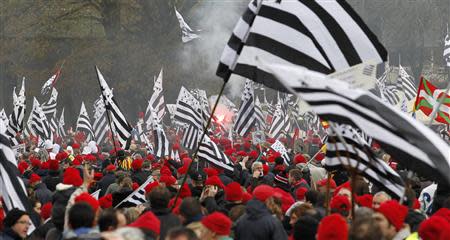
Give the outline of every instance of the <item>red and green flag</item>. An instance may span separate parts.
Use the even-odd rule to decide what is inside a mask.
[[[439,109],[434,120],[438,122],[446,124],[450,124],[450,96],[445,94],[445,91],[437,88],[428,81],[422,76],[419,86],[415,104],[414,109],[415,111],[420,110],[427,116],[430,116],[433,111],[433,109],[437,107],[440,100],[443,95],[445,95],[445,99]]]

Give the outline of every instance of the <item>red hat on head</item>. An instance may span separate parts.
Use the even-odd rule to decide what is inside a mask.
[[[220,178],[216,175],[212,176],[211,176],[207,178],[204,184],[205,186],[212,185],[216,186],[222,189],[224,189],[224,186]]]
[[[213,176],[217,176],[219,173],[216,169],[212,168],[204,168],[203,170],[207,175],[209,177]]]
[[[83,161],[83,157],[81,155],[77,155],[76,157],[75,155],[74,161],[73,159],[72,164],[75,160],[76,161],[80,164],[77,165],[80,165]]]
[[[242,202],[245,204],[252,199],[252,195],[251,194],[247,192],[243,192]]]
[[[144,112],[138,112],[138,117],[142,119],[142,117],[143,119],[145,115]]]
[[[450,209],[446,208],[441,208],[432,215],[434,216],[439,216],[445,218],[450,224]]]
[[[178,174],[183,175],[187,173],[188,167],[189,166],[185,165],[177,169],[177,173],[180,173]]]
[[[376,142],[373,142],[372,144],[372,148],[376,150],[380,149],[380,145]]]
[[[131,227],[142,228],[151,231],[157,235],[160,235],[160,221],[151,211],[147,211],[147,212],[143,214],[132,223],[127,226]]]
[[[232,222],[227,216],[222,213],[218,212],[215,212],[211,214],[204,217],[201,221],[202,225],[209,229],[211,231],[215,233],[220,236],[227,236],[230,234],[231,230]]]
[[[233,146],[234,149],[239,150],[240,150],[241,146],[241,145],[237,143],[236,142]]]
[[[131,165],[131,166],[133,169],[133,170],[137,171],[135,170],[139,170],[141,169],[143,164],[143,160],[141,159],[134,159]]]
[[[182,187],[180,191],[180,198],[191,197],[192,195],[192,193],[187,183],[185,183]]]
[[[281,206],[283,213],[287,213],[285,212],[295,203],[295,199],[292,196],[290,192],[289,193],[285,191],[280,188],[274,188],[274,192],[273,196],[278,198],[280,199],[282,204]]]
[[[333,193],[334,196],[338,194],[341,189],[349,189],[347,190],[351,191],[351,188],[350,181],[348,181],[338,186]]]
[[[34,173],[32,173],[29,180],[29,184],[33,184],[39,181],[41,181],[41,177],[38,175]]]
[[[100,181],[103,176],[103,174],[99,172],[95,172],[94,175],[94,180],[99,181]]]
[[[192,159],[188,157],[186,157],[182,159],[184,167],[185,166],[187,166],[192,163]]]
[[[257,159],[259,155],[257,151],[255,150],[251,151],[248,155],[249,157],[256,160]]]
[[[262,202],[265,202],[269,197],[273,196],[274,192],[274,188],[268,185],[263,184],[258,186],[253,190],[253,197],[258,200]]]
[[[168,167],[166,166],[162,166],[160,170],[160,174],[163,175],[172,175],[172,173]]]
[[[47,161],[49,162],[49,169],[54,171],[58,171],[59,169],[59,164],[58,160],[51,160]]]
[[[31,157],[30,162],[33,167],[38,167],[38,169],[41,165],[41,161],[37,158],[32,158]]]
[[[68,158],[69,156],[66,152],[62,151],[64,152],[60,152],[56,155],[55,159],[59,162],[64,160]]]
[[[180,206],[182,202],[182,198],[178,198],[177,202],[175,204],[175,197],[171,198],[173,199],[170,199],[168,206],[168,208],[172,208],[172,213],[177,214],[175,215],[179,215],[179,206]]]
[[[176,182],[177,181],[176,178],[171,175],[161,175],[160,178],[160,183],[164,183],[166,187],[168,187],[174,185]]]
[[[247,156],[247,153],[244,151],[238,151],[237,154],[238,156],[242,156],[243,157]]]
[[[182,152],[180,155],[180,159],[186,158],[190,156],[189,155],[187,152]]]
[[[109,164],[105,169],[107,172],[111,172],[116,170],[116,168],[113,164]]]
[[[23,161],[18,164],[18,168],[21,174],[23,174],[25,170],[29,167],[28,163],[24,161]]]
[[[83,181],[78,170],[74,168],[70,167],[66,169],[63,175],[63,184],[65,184],[72,185],[77,187],[82,185]]]
[[[361,207],[365,207],[370,208],[372,207],[372,203],[373,197],[371,194],[365,194],[361,196],[358,196],[356,199],[357,204],[361,206]]]
[[[93,155],[91,154],[86,154],[88,155],[85,155],[84,159],[87,161],[94,162],[98,159]]]
[[[43,205],[42,204],[41,211],[40,215],[43,220],[46,220],[51,217],[52,205],[52,203],[50,202],[48,202]]]
[[[263,170],[263,174],[266,175],[268,174],[269,170],[269,166],[266,164],[262,164]]]
[[[432,240],[439,239],[442,232],[446,229],[450,229],[450,224],[445,218],[438,216],[432,216],[421,223],[418,230],[419,236],[424,240]]]
[[[49,168],[49,161],[44,162],[42,163],[40,168],[44,170],[48,170]]]
[[[102,209],[112,208],[110,207],[112,207],[112,203],[113,197],[112,199],[112,194],[108,194],[98,199],[99,203],[99,204]]]
[[[243,146],[245,150],[250,150],[251,146],[251,143],[247,142],[246,141],[243,145]]]
[[[224,153],[225,155],[230,156],[234,153],[234,149],[230,148],[229,148],[225,150]]]
[[[243,193],[243,191],[239,183],[235,182],[233,182],[225,186],[225,200],[228,201],[242,201]]]
[[[146,157],[146,158],[148,161],[152,161],[156,159],[155,158],[152,154],[148,154]]]
[[[273,138],[267,138],[267,140],[266,141],[271,144],[275,143],[275,139]]]
[[[316,183],[316,185],[322,187],[326,187],[327,185],[327,178],[323,178],[325,179],[318,180]],[[336,182],[332,179],[330,179],[330,189],[336,189]]]
[[[135,182],[134,183],[133,181],[132,186],[133,191],[137,189],[138,187],[139,189],[139,184]]]
[[[80,144],[76,143],[72,144],[72,149],[80,149]]]
[[[82,202],[84,202],[88,203],[93,209],[95,213],[96,212],[100,206],[98,200],[97,200],[89,194],[85,192],[82,193],[76,197],[75,198],[75,203]]]
[[[75,158],[72,162],[72,165],[76,166],[80,166],[81,165],[81,161],[79,159]]]
[[[351,204],[349,200],[346,196],[345,196],[338,195],[333,197],[330,203],[330,209],[340,212],[346,211],[345,212],[349,213],[351,208]]]
[[[296,198],[298,201],[302,201],[305,200],[305,195],[308,190],[307,188],[303,187],[299,187],[296,192],[295,195],[296,193]]]
[[[326,156],[322,153],[318,153],[315,158],[317,161],[322,161],[325,157]]]
[[[346,221],[341,215],[337,214],[331,214],[331,215],[324,217],[320,222],[317,231],[317,240],[347,240],[348,238],[348,226]]]
[[[301,154],[297,154],[296,156],[295,154],[294,160],[294,164],[305,163],[307,162],[305,157]]]
[[[154,181],[150,183],[144,188],[144,189],[146,193],[150,193],[152,189],[158,186],[159,186],[159,182],[155,181]]]
[[[390,200],[381,204],[379,208],[375,210],[384,215],[388,220],[396,229],[398,232],[403,226],[403,224],[408,212],[408,208],[400,204],[395,200]]]

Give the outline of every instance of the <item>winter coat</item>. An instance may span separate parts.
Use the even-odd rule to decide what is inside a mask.
[[[166,208],[162,209],[149,209],[157,216],[160,221],[161,225],[160,226],[160,239],[165,239],[165,237],[169,230],[175,227],[181,226],[182,225],[180,220],[178,217],[171,213],[170,209]]]
[[[116,181],[116,176],[112,173],[107,173],[97,184],[98,188],[101,189],[99,197],[101,197],[105,195],[106,191],[110,185]]]
[[[15,232],[11,229],[9,228],[5,228],[3,232],[0,233],[0,239],[3,240],[22,240],[22,238]]]
[[[281,240],[288,239],[287,233],[285,231],[280,221],[274,217],[272,215],[263,202],[256,200],[250,200],[247,204],[246,213],[238,220],[234,230],[236,240],[242,239],[249,240]]]
[[[53,194],[47,187],[43,182],[39,183],[35,186],[35,190],[34,192],[36,197],[42,205],[43,205],[48,202],[51,202]]]

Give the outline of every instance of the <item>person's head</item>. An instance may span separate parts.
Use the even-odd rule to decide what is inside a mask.
[[[229,236],[231,231],[232,222],[227,216],[222,213],[218,212],[215,212],[205,217],[201,220],[202,228],[202,232],[200,238],[201,239],[206,239],[217,240],[224,236]]]
[[[351,240],[376,240],[383,239],[383,235],[378,224],[377,223],[373,218],[359,218],[352,222],[349,234]]]
[[[23,239],[27,237],[28,230],[31,224],[31,220],[29,215],[25,212],[16,208],[15,208],[8,212],[8,213],[3,221],[4,226],[5,228],[9,228],[13,231]]]
[[[199,240],[199,239],[193,230],[190,229],[185,227],[179,227],[175,228],[172,228],[168,233],[166,236],[166,240]]]
[[[99,216],[98,220],[98,224],[100,232],[111,231],[112,231],[118,228],[119,221],[118,216],[118,211],[112,208],[107,209],[103,210]]]
[[[373,215],[373,218],[379,226],[381,231],[383,235],[386,239],[392,239],[396,234],[399,231],[404,227],[404,221],[407,215],[408,211],[407,207],[400,205],[396,200],[392,200],[382,203]]]
[[[348,226],[346,221],[341,215],[337,214],[331,214],[331,215],[324,217],[320,222],[317,232],[317,240],[347,240],[348,238]]]
[[[33,198],[29,200],[31,201],[30,202],[32,206],[34,211],[38,214],[40,215],[41,213],[41,208],[42,206],[41,201],[40,203],[37,199]]]
[[[288,178],[289,182],[291,185],[296,183],[302,179],[303,175],[302,176],[302,171],[300,169],[296,168],[289,170]]]
[[[132,185],[133,183],[131,178],[130,177],[127,177],[123,178],[123,179],[120,184],[120,188],[125,189],[125,188],[128,189],[132,189]]]
[[[90,228],[93,227],[95,218],[95,213],[93,209],[88,203],[84,202],[80,202],[76,203],[70,208],[69,213],[69,224],[70,228],[74,230],[79,228],[84,227]]]
[[[375,194],[372,201],[372,208],[374,209],[378,209],[382,203],[387,202],[385,201],[391,200],[390,194],[389,196],[386,192],[382,191],[380,191]]]
[[[352,194],[350,189],[346,188],[343,188],[339,189],[339,190],[336,195],[339,196],[343,196],[347,197],[350,202],[352,201]]]
[[[263,166],[262,162],[254,162],[251,167],[252,171],[253,172],[258,171],[262,173],[263,173]]]
[[[300,217],[304,216],[308,210],[313,210],[314,208],[311,203],[303,203],[298,206],[292,209],[289,224],[292,226],[294,226],[297,221]]]
[[[189,197],[183,199],[179,207],[179,212],[183,223],[190,221],[196,217],[200,216],[202,213],[201,204],[197,198]]]
[[[311,240],[315,240],[316,235],[319,222],[317,219],[311,216],[303,216],[299,218],[295,224],[293,229],[293,233],[294,239]]]
[[[167,188],[159,186],[152,190],[148,196],[148,199],[151,205],[151,208],[154,209],[163,209],[168,207],[168,204],[170,200],[170,192]]]

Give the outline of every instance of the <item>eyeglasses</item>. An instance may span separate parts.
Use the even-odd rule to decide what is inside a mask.
[[[17,223],[26,225],[30,226],[31,224],[31,222],[29,221],[18,221]]]

